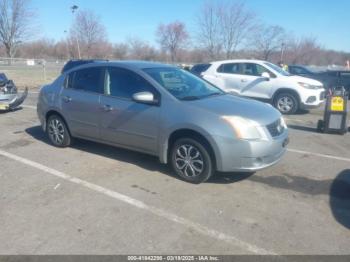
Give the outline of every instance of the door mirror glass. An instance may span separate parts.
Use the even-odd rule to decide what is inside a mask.
[[[147,104],[154,104],[152,105],[158,104],[158,101],[151,92],[140,92],[133,94],[133,96],[132,97],[135,102]]]
[[[269,73],[268,72],[264,72],[260,75],[267,80],[269,80],[271,77]]]

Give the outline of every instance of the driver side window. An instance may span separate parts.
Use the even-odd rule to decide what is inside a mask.
[[[143,78],[137,74],[129,70],[124,69],[115,67],[107,68],[105,77],[104,94],[127,99],[132,99],[133,94],[140,92],[150,92],[155,93],[152,85],[147,81]]]

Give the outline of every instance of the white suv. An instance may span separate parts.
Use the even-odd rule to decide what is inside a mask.
[[[224,61],[212,62],[210,67],[204,72],[201,75],[204,79],[226,91],[241,96],[249,97],[272,103],[282,114],[293,114],[300,109],[307,109],[317,107],[325,100],[325,90],[321,82],[312,79],[291,75],[276,65],[269,62],[256,60],[228,60]]]

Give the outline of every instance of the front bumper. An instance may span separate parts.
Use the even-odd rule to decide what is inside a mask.
[[[22,104],[26,98],[28,94],[28,89],[26,88],[24,92],[20,95],[16,94],[0,94],[0,110],[5,110],[3,111],[12,110],[16,108]]]
[[[288,136],[288,131],[286,130],[283,134],[268,141],[256,140],[252,141],[242,140],[235,140],[219,137],[215,137],[217,148],[216,156],[217,170],[221,172],[252,172],[267,168],[279,162],[286,151],[286,147],[289,141]]]
[[[325,100],[325,93],[326,95],[325,89],[321,88],[323,89],[318,89],[314,90],[310,89],[311,90],[305,89],[304,89],[300,98],[301,100],[301,106],[300,104],[301,109],[310,109],[319,107]]]

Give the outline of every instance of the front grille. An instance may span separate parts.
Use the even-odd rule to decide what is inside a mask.
[[[280,135],[284,132],[285,128],[282,123],[281,120],[282,119],[279,119],[271,124],[267,125],[267,128],[269,132],[272,137],[276,137]]]

